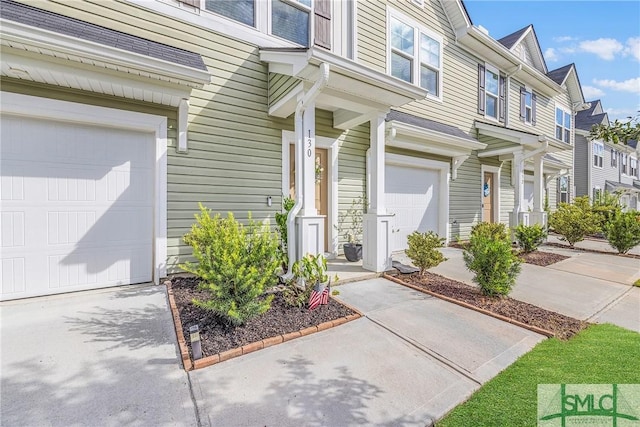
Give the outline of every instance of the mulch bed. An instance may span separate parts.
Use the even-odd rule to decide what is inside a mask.
[[[185,336],[191,358],[193,358],[189,337],[189,328],[195,324],[199,326],[203,356],[209,356],[276,336],[299,331],[305,328],[318,325],[325,322],[339,319],[357,313],[329,297],[329,304],[321,306],[312,311],[305,308],[287,307],[280,292],[275,292],[270,310],[240,326],[235,327],[227,325],[217,316],[192,304],[193,299],[207,299],[208,293],[196,289],[199,281],[196,277],[173,277],[171,285]]]
[[[518,255],[520,259],[524,262],[535,265],[542,266],[548,266],[560,261],[570,258],[569,256],[537,250],[529,253],[522,253]]]
[[[482,295],[478,288],[425,271],[424,277],[417,273],[409,274],[390,273],[390,275],[406,283],[425,290],[466,303],[475,307],[551,332],[558,338],[564,340],[568,339],[587,326],[586,322],[535,306],[531,304],[507,297],[491,297]]]

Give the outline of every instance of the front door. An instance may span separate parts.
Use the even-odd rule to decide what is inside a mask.
[[[494,182],[494,174],[491,172],[484,172],[483,187],[483,196],[482,201],[483,213],[482,220],[485,222],[494,222],[494,206],[493,202]]]
[[[329,178],[328,169],[328,149],[315,148],[315,178],[316,182],[315,195],[315,205],[318,215],[324,216],[324,250],[327,251],[328,245],[328,182]],[[291,197],[295,197],[295,147],[292,143],[290,146],[290,166],[289,193]]]

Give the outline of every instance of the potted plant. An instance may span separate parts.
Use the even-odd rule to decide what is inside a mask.
[[[343,246],[345,256],[348,261],[355,262],[362,259],[362,245],[359,240],[361,238],[363,230],[363,217],[366,204],[366,199],[363,195],[358,198],[353,199],[350,208],[340,213],[338,217],[338,223],[336,227],[340,235],[344,237],[347,242]]]

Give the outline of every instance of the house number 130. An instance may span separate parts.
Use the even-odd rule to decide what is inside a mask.
[[[307,155],[310,159],[312,156],[312,148],[311,150],[312,145],[312,141],[310,137],[310,130],[309,132],[309,137],[307,141]]]

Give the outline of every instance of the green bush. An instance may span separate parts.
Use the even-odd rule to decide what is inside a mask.
[[[306,305],[309,300],[312,291],[316,283],[326,283],[329,279],[327,272],[327,262],[325,257],[321,254],[316,255],[309,254],[294,263],[292,267],[293,279],[286,283],[283,292],[283,296],[286,304],[300,308]],[[334,281],[338,281],[338,276],[335,276]]]
[[[546,230],[539,224],[535,224],[531,226],[520,224],[514,230],[515,237],[518,244],[525,253],[529,253],[535,251],[544,241],[547,235]]]
[[[491,239],[508,240],[507,227],[502,223],[498,223],[480,222],[472,227],[471,236],[480,237],[482,236]]]
[[[634,247],[640,244],[640,212],[636,211],[630,211],[628,212],[619,212],[605,225],[604,230],[605,235],[610,245],[616,249],[620,253],[626,253]]]
[[[512,251],[511,244],[506,235],[506,227],[503,234],[498,227],[492,228],[484,226],[473,229],[468,248],[464,251],[463,256],[467,268],[475,274],[473,281],[479,285],[483,295],[508,295],[515,284],[516,278],[520,271],[520,260]],[[488,229],[492,233],[486,233]]]
[[[582,198],[576,198],[577,204],[561,203],[556,211],[552,213],[549,219],[549,225],[554,231],[563,236],[572,248],[576,242],[583,240],[586,235],[595,233],[599,231],[599,217],[591,211],[589,205],[585,208],[582,202],[577,200]]]
[[[212,217],[209,210],[200,205],[200,214],[195,214],[196,222],[192,226],[191,231],[184,236],[184,241],[192,247],[194,257],[198,260],[198,264],[186,263],[179,266],[184,270],[194,274],[201,279],[200,288],[208,292],[212,298],[204,300],[194,300],[195,305],[215,313],[231,325],[239,325],[254,317],[268,311],[274,295],[263,297],[264,288],[274,286],[278,280],[276,270],[279,264],[278,251],[278,239],[268,226],[254,222],[249,214],[249,225],[245,227],[235,219],[231,212],[225,219],[218,214]]]
[[[445,238],[441,238],[435,233],[431,231],[422,233],[415,231],[408,238],[408,248],[405,253],[412,261],[414,265],[420,269],[421,276],[429,268],[434,267],[447,259],[436,248],[443,247]]]
[[[606,192],[594,199],[591,210],[596,214],[599,220],[599,225],[600,231],[604,232],[605,225],[614,218],[616,214],[622,212],[622,207],[620,203],[620,198],[619,194]]]
[[[283,270],[287,271],[288,263],[288,242],[287,219],[289,213],[295,204],[295,200],[290,197],[285,197],[282,201],[282,207],[284,212],[279,212],[275,213],[275,220],[280,238],[279,252],[282,264]]]

